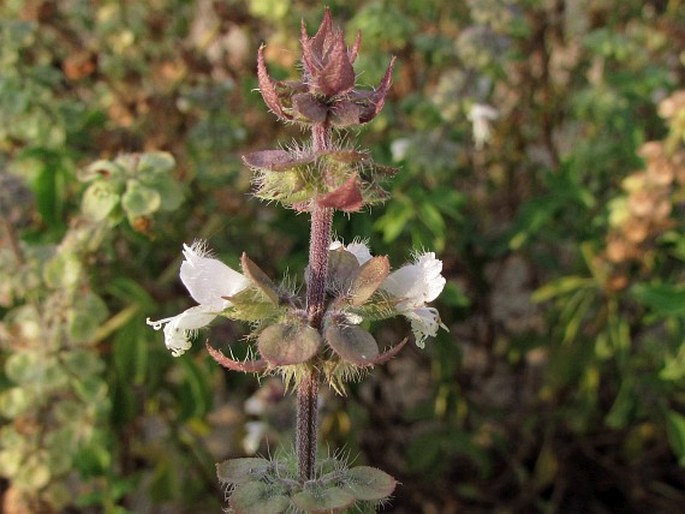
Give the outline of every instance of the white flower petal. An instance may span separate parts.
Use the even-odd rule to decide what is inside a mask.
[[[185,330],[181,330],[172,322],[169,323],[164,326],[165,344],[168,350],[169,349],[174,357],[178,357],[182,355],[193,346],[191,345],[190,338],[191,332]]]
[[[434,252],[429,252],[420,256],[415,263],[406,265],[390,274],[382,284],[381,288],[402,301],[397,305],[400,311],[417,307],[434,300],[442,291],[446,282],[445,278],[441,275],[442,267],[442,261],[435,258]]]
[[[249,280],[240,273],[232,269],[217,259],[206,257],[206,251],[202,243],[195,242],[191,247],[184,244],[183,251],[185,259],[181,266],[180,277],[193,299],[203,305],[210,305],[217,310],[222,310],[230,304],[223,296],[231,296],[246,288],[249,284]]]
[[[346,246],[346,250],[354,255],[357,259],[360,265],[364,264],[366,262],[372,258],[369,248],[363,243],[359,242],[354,242]]]
[[[405,312],[403,315],[411,322],[412,331],[415,336],[417,346],[421,348],[425,348],[425,340],[429,337],[435,337],[441,324],[439,314],[437,309],[428,307],[420,307],[413,310]]]
[[[200,305],[190,308],[176,316],[153,321],[148,318],[146,322],[156,330],[163,329],[165,338],[165,345],[171,351],[173,356],[177,357],[181,355],[191,347],[190,338],[193,331],[206,326],[217,316],[218,312],[213,310],[211,306]]]

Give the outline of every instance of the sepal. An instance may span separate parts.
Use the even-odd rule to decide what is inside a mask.
[[[261,331],[257,338],[257,346],[260,354],[271,367],[287,366],[304,363],[316,355],[321,345],[321,338],[317,330],[298,320],[288,320],[288,321],[268,326]]]
[[[361,367],[372,366],[379,353],[378,346],[374,338],[370,333],[358,326],[354,325],[345,324],[343,320],[336,319],[326,320],[324,331],[324,336],[331,349],[342,359]]]
[[[241,265],[244,275],[250,279],[253,283],[273,305],[279,305],[280,301],[278,291],[271,280],[261,268],[260,268],[243,252],[241,259]]]
[[[349,303],[354,306],[360,306],[366,303],[378,289],[390,272],[390,265],[387,256],[377,256],[370,259],[358,268],[348,292]]]
[[[264,292],[256,286],[249,287],[234,295],[222,297],[231,303],[221,314],[227,318],[238,321],[253,322],[261,322],[271,320],[279,317],[283,312],[283,308],[273,303],[264,293]]]
[[[323,207],[333,208],[345,212],[355,212],[360,211],[364,204],[357,175],[351,177],[338,188],[326,194],[322,195],[318,198],[318,204]]]

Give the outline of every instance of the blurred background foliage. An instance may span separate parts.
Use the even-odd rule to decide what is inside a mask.
[[[685,3],[681,0],[353,0],[330,0],[334,20],[362,33],[361,83],[377,83],[392,53],[399,58],[392,91],[380,118],[349,138],[370,149],[378,162],[400,166],[389,203],[368,213],[336,218],[340,238],[368,237],[373,251],[400,265],[414,248],[436,250],[443,260],[448,286],[437,304],[449,329],[422,351],[411,346],[341,398],[326,390],[322,405],[322,444],[389,472],[402,481],[388,513],[673,513],[685,506],[685,91]],[[243,250],[273,276],[299,277],[307,256],[307,217],[257,202],[239,154],[300,138],[298,129],[279,126],[256,94],[255,54],[263,40],[273,75],[286,79],[297,64],[300,18],[315,28],[324,10],[320,2],[293,0],[59,0],[6,0],[0,7],[0,483],[3,513],[167,513],[220,512],[223,496],[214,474],[214,462],[291,445],[292,405],[275,378],[256,379],[218,369],[199,343],[183,358],[173,359],[144,320],[178,312],[191,303],[178,279],[181,243],[205,237],[223,260],[235,266]],[[241,347],[241,327],[223,322],[205,336]],[[375,327],[378,341],[395,342],[409,331],[402,322]],[[498,114],[475,121],[473,107],[488,104]]]

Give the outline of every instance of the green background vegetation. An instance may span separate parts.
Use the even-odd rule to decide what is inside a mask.
[[[437,251],[449,285],[436,303],[448,328],[422,351],[412,346],[341,397],[326,390],[322,405],[322,448],[343,448],[357,463],[378,466],[401,481],[388,513],[673,513],[685,506],[685,163],[685,98],[670,95],[685,88],[685,5],[682,1],[592,0],[361,0],[329,2],[335,21],[345,24],[349,39],[360,29],[364,39],[357,67],[362,84],[377,84],[391,55],[399,57],[393,87],[382,115],[355,137],[379,162],[402,167],[391,186],[392,200],[369,213],[337,216],[335,229],[340,238],[368,237],[374,254],[387,254],[398,267],[415,248]],[[269,68],[276,77],[287,78],[297,63],[300,18],[317,27],[324,7],[319,3],[291,0],[5,1],[0,8],[0,484],[4,513],[220,513],[222,498],[213,463],[255,451],[245,440],[258,420],[269,434],[256,445],[262,454],[291,443],[293,409],[278,380],[223,372],[199,345],[175,360],[144,320],[176,314],[191,304],[177,276],[182,243],[205,237],[223,260],[235,267],[242,250],[271,275],[300,279],[307,252],[307,218],[251,198],[250,172],[240,163],[240,154],[301,138],[298,128],[279,126],[256,93],[255,50],[266,40]],[[467,115],[477,102],[498,110],[490,141],[477,149]],[[240,326],[219,322],[206,336],[245,352]],[[388,344],[402,338],[410,329],[401,321],[374,327],[377,339]]]

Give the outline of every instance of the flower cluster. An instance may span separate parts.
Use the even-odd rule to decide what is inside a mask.
[[[326,308],[321,329],[317,330],[307,324],[304,314],[304,300],[284,288],[277,288],[257,266],[244,255],[241,261],[243,274],[234,270],[210,255],[202,241],[183,247],[184,260],[181,265],[180,278],[197,304],[175,316],[148,322],[155,330],[163,329],[166,346],[174,356],[180,356],[191,347],[191,339],[194,332],[210,324],[217,316],[252,321],[255,328],[250,339],[255,340],[260,358],[249,363],[236,361],[208,346],[210,353],[222,366],[241,371],[267,371],[318,360],[324,369],[330,370],[329,380],[338,387],[356,368],[366,368],[385,361],[396,354],[404,342],[381,354],[373,335],[360,326],[363,322],[379,320],[402,314],[410,322],[417,346],[424,347],[426,338],[435,336],[442,325],[437,309],[426,306],[440,294],[446,282],[442,274],[442,262],[431,252],[418,255],[413,262],[391,272],[387,257],[374,257],[364,243],[353,243],[346,246],[337,241],[330,245]]]

